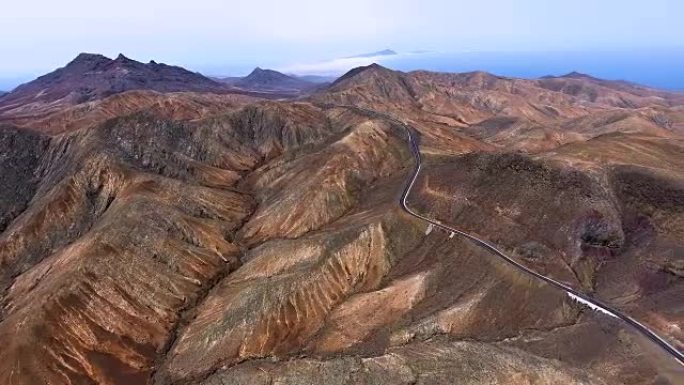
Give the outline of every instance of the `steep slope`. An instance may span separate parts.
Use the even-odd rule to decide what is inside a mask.
[[[62,108],[47,114],[42,114],[6,119],[11,123],[18,126],[30,128],[45,134],[54,135],[77,130],[86,127],[96,126],[110,119],[143,111],[159,118],[175,121],[188,121],[228,112],[259,100],[260,99],[244,95],[184,92],[160,93],[153,91],[145,91],[137,90],[119,93],[103,99],[95,100],[68,107]]]
[[[319,102],[336,104],[355,105],[371,108],[393,108],[397,109],[417,107],[413,91],[406,82],[405,76],[402,72],[393,71],[376,64],[372,64],[368,66],[353,69],[335,81],[325,90],[314,95],[313,99]]]
[[[172,123],[144,113],[111,120],[91,129],[49,139],[19,133],[8,127],[2,143],[10,149],[20,136],[36,147],[30,154],[40,158],[14,156],[8,167],[24,161],[27,174],[41,176],[40,182],[4,174],[13,187],[26,189],[14,199],[4,198],[2,217],[6,227],[0,237],[0,287],[3,291],[0,333],[8,343],[3,350],[0,378],[18,383],[81,381],[85,379],[97,383],[145,383],[158,355],[171,340],[184,309],[191,307],[216,281],[239,266],[240,245],[234,234],[253,209],[252,197],[234,188],[240,174],[281,153],[320,140],[346,127],[344,121],[329,121],[323,112],[304,105],[287,106],[264,104],[198,123]]]
[[[457,223],[460,229],[484,236],[535,270],[588,292],[592,292],[645,322],[680,348],[684,345],[684,335],[679,331],[684,325],[684,314],[676,310],[676,298],[682,295],[684,281],[678,268],[682,263],[681,255],[675,251],[681,249],[681,205],[684,182],[682,153],[684,140],[638,135],[612,134],[562,147],[556,151],[534,157],[517,154],[471,154],[429,167],[418,183],[420,193],[411,201],[415,206],[448,223]]]
[[[34,173],[38,167],[41,156],[49,142],[47,138],[36,132],[24,130],[8,125],[0,124],[0,151],[3,155],[0,159],[0,201],[0,232],[5,230],[11,221],[26,209],[37,187],[38,181]]]
[[[447,132],[452,131],[462,132],[500,148],[511,148],[531,152],[548,150],[573,141],[582,140],[610,132],[640,132],[663,136],[676,134],[682,118],[670,106],[684,104],[681,94],[670,93],[617,83],[610,88],[603,83],[612,83],[582,76],[578,77],[532,80],[505,78],[482,72],[456,74],[421,71],[406,73],[390,70],[375,64],[370,66],[353,69],[336,81],[326,90],[315,94],[310,98],[317,103],[355,105],[374,110],[385,111],[410,121],[424,136],[434,138],[437,131]],[[431,139],[424,144],[433,152],[450,152]],[[584,90],[595,90],[601,88],[601,96],[588,98]],[[578,83],[567,87],[553,83],[558,81]]]
[[[143,64],[120,55],[112,60],[101,55],[91,54],[81,54],[64,67],[18,87],[0,100],[0,116],[11,117],[19,117],[32,116],[41,110],[51,111],[58,108],[103,98],[110,95],[130,90],[152,90],[161,92],[184,91],[211,92],[225,92],[225,87],[218,83],[197,73],[190,72],[182,68],[154,62]]]

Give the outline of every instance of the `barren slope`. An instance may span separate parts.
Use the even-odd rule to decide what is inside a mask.
[[[684,144],[680,136],[681,114],[674,97],[585,79],[576,80],[603,93],[593,101],[554,83],[501,78],[486,74],[398,73],[373,65],[350,72],[325,91],[303,102],[267,102],[229,95],[132,91],[31,116],[0,126],[0,336],[0,383],[17,385],[50,384],[204,384],[338,383],[343,384],[679,384],[684,374],[674,359],[619,321],[584,306],[461,237],[436,230],[403,211],[397,202],[414,165],[403,130],[382,115],[348,105],[383,111],[416,127],[426,164],[408,203],[416,210],[489,239],[532,268],[599,297],[641,320],[680,348],[684,340],[682,256],[684,233]],[[627,93],[638,108],[612,103]]]

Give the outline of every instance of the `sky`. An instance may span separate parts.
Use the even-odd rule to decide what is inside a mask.
[[[535,74],[545,71],[561,71],[560,67],[546,66],[546,54],[563,63],[563,54],[573,57],[569,64],[601,72],[632,75],[619,68],[634,61],[648,62],[654,56],[663,61],[632,71],[666,71],[659,80],[663,85],[684,88],[684,73],[671,73],[668,54],[678,65],[684,57],[684,29],[681,25],[684,1],[676,0],[466,0],[251,0],[247,1],[195,0],[122,0],[106,2],[87,0],[24,0],[4,2],[0,14],[0,89],[7,88],[64,65],[80,52],[101,53],[114,58],[119,52],[140,61],[154,60],[179,65],[210,75],[243,75],[256,65],[300,73],[330,73],[345,70],[339,60],[357,54],[390,48],[400,53],[403,61],[393,60],[399,69],[416,69],[411,66],[445,69],[463,70],[488,69],[508,71],[505,61],[518,61],[517,72]],[[597,56],[603,64],[585,65]],[[418,61],[416,51],[431,53]],[[442,59],[434,61],[422,60],[436,54]]]

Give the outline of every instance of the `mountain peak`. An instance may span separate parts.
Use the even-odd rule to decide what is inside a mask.
[[[377,63],[373,63],[365,66],[360,66],[352,69],[346,73],[343,77],[347,75],[351,76],[365,72],[372,71],[391,71],[391,70]]]
[[[311,88],[314,84],[307,81],[290,76],[274,70],[256,67],[249,75],[235,82],[234,85],[244,89],[265,90],[274,91],[272,90],[291,92],[299,92],[303,90]]]
[[[99,63],[108,62],[112,60],[101,54],[85,53],[81,53],[75,57],[68,65],[78,64],[91,63]]]
[[[126,64],[131,64],[140,63],[135,60],[131,59],[120,53],[113,62],[117,63]]]
[[[369,64],[371,65],[357,67],[350,70],[335,81],[331,86],[338,84],[348,79],[355,77],[364,73],[374,73],[372,72],[382,73],[384,72],[389,73],[393,72],[393,71],[376,63]]]
[[[561,76],[563,78],[585,79],[595,79],[593,76],[575,71],[573,71],[569,73]]]
[[[103,98],[113,94],[131,90],[152,90],[160,92],[195,91],[206,92],[223,92],[225,87],[201,75],[179,67],[169,66],[154,63],[144,64],[120,54],[113,60],[99,54],[82,53],[65,66],[18,87],[11,93],[2,99],[4,101],[11,100],[15,102],[26,100],[41,101],[49,104],[62,99],[64,103],[77,104],[95,99]]]
[[[248,75],[247,75],[246,79],[257,77],[267,76],[276,77],[283,77],[288,76],[273,70],[268,69],[264,69],[260,67],[255,67],[253,71]]]
[[[257,66],[248,76],[242,79],[248,81],[270,81],[286,79],[290,79],[291,77],[274,70],[267,69],[263,69]]]

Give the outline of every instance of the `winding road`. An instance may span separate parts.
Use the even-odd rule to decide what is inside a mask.
[[[407,200],[421,171],[422,165],[421,153],[416,138],[416,130],[404,122],[384,113],[355,106],[346,105],[342,106],[352,109],[374,117],[378,117],[404,128],[406,132],[409,148],[415,159],[415,169],[406,185],[400,198],[400,202],[402,209],[411,215],[446,231],[460,235],[498,256],[516,268],[545,282],[550,285],[566,292],[571,298],[605,314],[621,320],[659,346],[673,357],[680,365],[684,366],[684,354],[677,349],[642,323],[595,298],[578,291],[563,283],[538,273],[521,264],[487,241],[434,219],[425,216],[412,210],[407,204]]]

